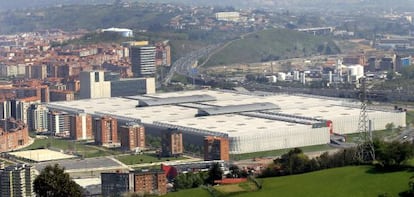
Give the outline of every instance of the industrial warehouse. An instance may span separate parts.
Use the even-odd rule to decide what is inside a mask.
[[[144,125],[147,135],[160,135],[164,132],[173,129],[182,132],[184,143],[190,143],[203,146],[203,141],[206,136],[214,136],[228,138],[230,154],[239,154],[324,144],[330,143],[330,135],[334,133],[343,134],[358,133],[358,123],[360,111],[358,102],[338,98],[316,97],[308,95],[260,94],[241,93],[229,91],[198,90],[194,91],[153,94],[136,96],[90,99],[65,102],[58,102],[47,104],[49,110],[60,111],[75,114],[89,114],[96,118],[100,117],[109,116],[118,120],[118,124],[124,124],[130,122],[136,122]],[[370,109],[367,114],[373,130],[385,129],[386,124],[392,123],[396,126],[405,127],[406,112],[396,110]]]

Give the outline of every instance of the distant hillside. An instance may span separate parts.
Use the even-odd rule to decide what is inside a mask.
[[[249,35],[232,43],[221,51],[213,55],[206,64],[206,66],[224,65],[239,63],[250,63],[270,61],[291,58],[298,57],[302,57],[319,54],[335,54],[341,52],[332,40],[322,37],[286,29],[272,29]]]
[[[164,13],[155,10],[151,10],[144,6],[137,6],[128,8],[111,5],[66,5],[61,7],[53,7],[22,11],[9,11],[0,13],[0,34],[5,34],[9,33],[33,31],[46,29],[59,28],[65,30],[72,30],[83,29],[94,30],[102,28],[116,27],[138,29],[156,28],[163,24],[168,23],[169,19],[177,14],[176,12]]]
[[[65,5],[82,4],[99,4],[112,3],[115,1],[113,0],[0,0],[0,10],[11,10],[20,9],[37,8],[41,8],[48,7]]]

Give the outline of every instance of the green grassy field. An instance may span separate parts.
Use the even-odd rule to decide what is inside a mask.
[[[398,193],[408,189],[408,182],[413,173],[406,171],[382,173],[377,173],[368,166],[346,167],[320,171],[299,175],[263,179],[263,189],[256,192],[244,193],[235,196],[245,197],[249,196],[259,197],[272,196],[272,194],[276,194],[279,196],[290,197],[302,196],[313,197],[329,197],[333,196],[338,197],[358,197],[377,196],[383,193],[387,193],[391,196],[398,196]]]
[[[21,150],[26,150],[44,148],[48,147],[50,144],[50,147],[60,149],[65,151],[70,150],[74,151],[75,152],[80,155],[82,155],[86,158],[94,157],[105,156],[120,154],[122,152],[120,152],[102,147],[95,146],[86,144],[81,142],[76,142],[69,140],[53,138],[50,138],[46,139],[35,139],[34,143],[31,145]]]
[[[167,157],[169,158],[161,157],[159,160],[158,157],[154,154],[155,155],[147,154],[144,154],[140,155],[124,155],[116,157],[118,160],[127,165],[141,164],[144,163],[160,162],[165,161],[179,160],[186,159],[186,157]]]
[[[414,111],[407,111],[406,114],[406,123],[409,124],[414,123]]]
[[[290,148],[288,149],[274,150],[270,151],[266,151],[250,153],[243,154],[231,155],[231,158],[234,160],[240,160],[256,158],[265,157],[275,156],[279,156],[284,154],[291,150],[293,148]],[[324,151],[326,151],[331,149],[333,148],[328,145],[314,145],[316,146],[300,147],[304,152]]]
[[[369,166],[349,166],[351,167],[336,168],[298,175],[262,179],[263,183],[263,189],[256,191],[232,194],[230,195],[219,195],[221,196],[244,197],[267,197],[272,196],[295,197],[351,197],[374,197],[386,193],[390,196],[398,196],[399,193],[408,189],[408,182],[413,173],[409,171],[389,172],[382,173],[376,172]],[[177,192],[169,193],[166,197],[185,196],[195,196],[200,197],[209,196],[207,191],[198,187],[197,189],[184,190]]]
[[[373,136],[374,138],[383,139],[387,138],[391,139],[398,136],[401,132],[400,130],[394,129],[393,131],[387,130],[384,129],[384,130],[373,131]],[[355,133],[351,134],[347,134],[346,137],[346,141],[350,143],[353,142],[357,142],[359,139],[359,135],[358,133]]]
[[[206,64],[206,66],[227,65],[237,63],[249,63],[271,61],[290,58],[308,56],[315,54],[331,54],[338,53],[339,49],[332,40],[326,38],[292,30],[284,29],[270,29],[246,36],[242,39],[235,41],[216,54],[214,54]]]
[[[207,190],[200,188],[195,188],[193,189],[181,190],[177,192],[172,192],[167,194],[166,197],[211,197],[211,196]]]

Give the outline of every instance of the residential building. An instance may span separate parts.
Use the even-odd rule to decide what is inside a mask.
[[[0,196],[9,197],[31,197],[35,196],[33,185],[35,177],[35,172],[34,167],[26,164],[18,164],[13,166],[9,166],[4,169],[0,169]]]
[[[80,73],[80,98],[83,99],[100,98],[111,97],[111,86],[109,81],[105,81],[104,76],[104,71],[84,71]]]
[[[18,121],[13,119],[4,119],[0,120],[0,152],[5,152],[13,150],[18,148],[29,143],[29,134],[27,126],[22,121]]]
[[[111,81],[111,97],[130,96],[141,94],[154,94],[156,91],[155,78],[151,77],[149,78],[127,78]]]
[[[82,140],[93,139],[92,124],[92,119],[91,115],[84,113],[81,113],[77,114],[71,114],[70,117],[70,135],[71,139],[76,140]]]
[[[160,42],[156,44],[156,57],[155,55],[156,62],[156,66],[170,66],[171,64],[171,48],[169,45],[168,41],[163,41],[165,42]]]
[[[51,89],[50,92],[50,101],[70,101],[75,100],[74,92],[73,91],[65,90],[59,90]]]
[[[64,137],[68,137],[70,134],[70,116],[67,112],[51,111],[48,114],[48,130],[51,134]]]
[[[11,117],[11,104],[9,100],[4,100],[0,102],[0,119],[6,119]]]
[[[167,129],[162,135],[162,142],[161,140],[162,146],[161,155],[164,157],[169,157],[176,156],[182,154],[184,149],[183,150],[182,132],[181,132],[176,129]]]
[[[222,160],[229,161],[229,142],[227,138],[211,136],[207,136],[204,140],[204,160],[208,161],[213,160]]]
[[[147,194],[164,195],[167,193],[166,184],[167,182],[165,173],[162,171],[143,171],[139,172],[135,172],[134,175],[134,192],[140,194]]]
[[[136,77],[152,77],[154,76],[156,72],[155,61],[156,48],[153,46],[132,46],[129,52],[130,52],[129,56],[131,60],[132,68],[133,75]]]
[[[96,144],[103,145],[114,145],[118,144],[117,125],[117,120],[114,118],[106,116],[100,118],[96,118],[93,123],[93,130],[95,141]]]
[[[28,113],[29,109],[32,104],[40,103],[40,102],[39,98],[35,97],[28,97],[30,98],[22,99],[18,99],[12,100],[10,101],[11,111],[11,117],[15,118],[14,119],[23,121],[25,124],[29,124],[28,119]]]
[[[102,196],[105,197],[110,197],[121,196],[126,193],[135,191],[134,190],[134,174],[129,172],[127,173],[118,172],[114,173],[101,173],[101,182]]]
[[[221,21],[229,21],[236,22],[240,20],[240,13],[238,12],[218,12],[216,13],[215,14],[216,20]]]
[[[127,123],[129,124],[120,127],[119,130],[121,145],[123,149],[132,151],[140,149],[145,148],[145,130],[144,126],[137,123]]]
[[[139,195],[149,194],[152,195],[164,195],[168,192],[166,186],[167,182],[165,173],[162,171],[131,171],[128,173],[117,172],[113,173],[101,173],[102,191],[102,196],[104,197],[121,196],[127,193],[136,193]]]
[[[48,128],[48,110],[46,106],[41,104],[32,104],[29,109],[28,112],[28,125],[29,131],[40,132],[47,132]]]
[[[43,64],[39,65],[27,65],[25,68],[25,77],[29,79],[41,79],[41,80],[46,78],[47,76],[47,66]]]

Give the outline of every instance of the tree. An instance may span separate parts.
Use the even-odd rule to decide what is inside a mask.
[[[39,174],[34,181],[34,189],[36,194],[41,197],[78,197],[82,196],[83,189],[75,182],[70,178],[69,174],[64,172],[64,168],[59,166],[58,164],[53,165],[55,166],[50,165],[46,166]]]
[[[285,172],[285,173],[290,174],[295,174],[302,173],[308,171],[307,167],[308,167],[309,158],[305,155],[301,149],[297,148],[296,148],[292,150],[291,150],[287,153],[281,156],[281,158],[275,160],[275,163],[280,164],[280,165]]]
[[[222,178],[223,171],[222,170],[220,167],[219,163],[213,163],[213,164],[210,169],[208,173],[208,179],[207,183],[212,184],[210,185],[214,185],[214,181],[217,180],[221,180]]]
[[[392,169],[401,167],[404,163],[406,161],[414,155],[413,146],[411,143],[407,142],[403,142],[403,143],[397,141],[389,142],[376,141],[378,140],[374,141],[374,145],[376,151],[375,154],[379,165],[377,166],[384,168],[390,168]]]
[[[390,122],[392,123],[387,123],[385,126],[386,130],[388,131],[392,131],[395,127],[394,123]]]

